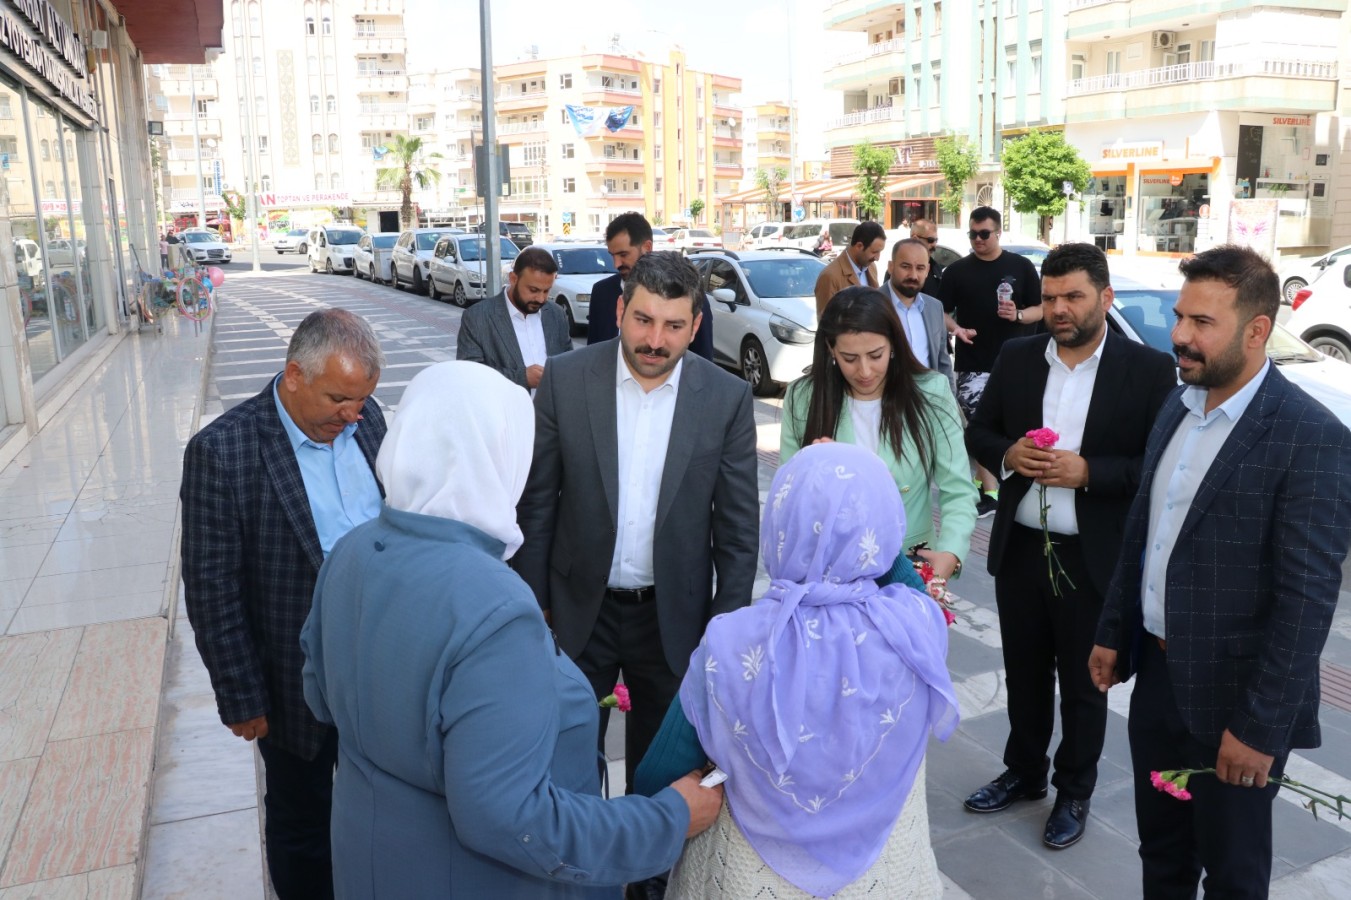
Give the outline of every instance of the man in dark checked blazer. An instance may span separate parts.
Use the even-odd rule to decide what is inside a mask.
[[[328,309],[312,312],[297,328],[289,345],[285,369],[254,397],[221,416],[194,436],[186,449],[181,494],[183,516],[182,565],[187,610],[200,654],[209,672],[222,722],[238,737],[257,742],[266,766],[266,848],[270,876],[280,899],[333,897],[329,827],[333,773],[337,757],[337,732],[314,719],[303,698],[300,632],[309,612],[318,570],[334,543],[351,528],[377,515],[383,501],[373,468],[387,426],[372,395],[384,360],[377,340],[365,321],[346,310]]]
[[[1285,379],[1264,353],[1279,306],[1279,280],[1267,261],[1251,249],[1221,245],[1181,264],[1186,281],[1176,303],[1172,336],[1185,388],[1161,409],[1146,450],[1141,485],[1127,520],[1121,555],[1101,617],[1088,668],[1100,691],[1136,674],[1128,722],[1145,898],[1194,897],[1203,871],[1206,896],[1267,897],[1272,859],[1272,802],[1290,750],[1320,745],[1318,661],[1332,622],[1351,535],[1351,433],[1331,413]],[[1213,767],[1217,773],[1192,776],[1188,803],[1153,789],[1150,771]]]

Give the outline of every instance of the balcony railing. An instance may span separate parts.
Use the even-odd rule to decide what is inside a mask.
[[[355,36],[359,39],[372,38],[404,38],[406,35],[405,29],[400,25],[378,25],[373,28],[358,29]]]
[[[834,61],[833,66],[840,66],[891,53],[903,51],[906,39],[902,36],[890,40],[874,43],[855,51],[841,55]]]
[[[882,122],[905,121],[905,108],[900,105],[893,105],[852,112],[838,118],[830,120],[826,123],[827,130],[857,126]]]
[[[1334,80],[1338,77],[1336,62],[1318,62],[1288,59],[1252,59],[1221,63],[1213,61],[1197,62],[1091,77],[1070,81],[1067,87],[1067,96],[1079,96],[1088,94],[1244,77],[1262,76],[1294,78],[1313,80]]]
[[[520,92],[500,91],[496,98],[498,102],[504,102],[518,100],[532,100],[541,99],[547,97],[547,91],[543,90]]]
[[[167,153],[167,159],[173,161],[194,161],[198,159],[198,155],[193,149],[172,148]],[[200,158],[204,160],[212,160],[216,158],[220,155],[218,149],[209,148],[204,146],[201,151]]]
[[[1073,11],[1115,3],[1126,2],[1130,0],[1070,0],[1069,5],[1069,11]]]
[[[164,125],[166,133],[173,136],[190,136],[194,134],[193,118],[188,117],[181,119],[174,119],[165,121]],[[219,118],[203,117],[195,118],[198,133],[203,137],[221,135]]]
[[[535,131],[546,130],[546,125],[542,122],[518,122],[498,124],[496,128],[497,133],[501,135],[508,134],[517,134]],[[482,126],[474,125],[474,129],[478,129]]]

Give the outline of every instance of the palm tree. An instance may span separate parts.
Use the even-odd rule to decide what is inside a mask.
[[[442,158],[441,154],[435,152],[423,154],[422,149],[422,139],[417,137],[409,139],[402,135],[395,135],[393,147],[389,147],[384,160],[393,164],[377,171],[376,186],[378,190],[399,190],[401,194],[400,218],[401,228],[405,230],[414,227],[412,204],[412,194],[415,186],[423,191],[440,180],[440,172],[433,168],[421,166],[423,161]]]

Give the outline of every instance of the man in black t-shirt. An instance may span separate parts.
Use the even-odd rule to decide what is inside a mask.
[[[940,296],[941,277],[945,268],[934,260],[934,252],[937,242],[937,226],[930,220],[921,218],[914,221],[910,227],[910,237],[924,242],[928,250],[930,261],[929,272],[920,292],[936,298]]]
[[[943,272],[939,297],[954,324],[955,348],[954,360],[959,404],[969,420],[974,414],[995,360],[1005,340],[1023,333],[1025,326],[1042,320],[1040,279],[1033,262],[1020,255],[1003,251],[1000,245],[1002,216],[992,207],[977,207],[971,214],[969,236],[973,253],[949,265]],[[999,482],[994,474],[977,465],[982,490],[977,513],[982,519],[996,512]],[[1000,293],[1003,284],[1008,284],[1007,297],[1001,300]]]

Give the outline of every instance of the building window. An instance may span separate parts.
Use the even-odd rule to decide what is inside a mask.
[[[307,35],[311,35],[315,34],[315,22],[312,16],[305,19],[305,31]]]
[[[260,76],[264,74],[264,70],[262,57],[256,55],[252,60],[252,71],[255,76]]]
[[[573,85],[572,73],[563,73],[559,75],[560,86],[561,89],[571,89]]]
[[[332,190],[336,191],[341,189],[341,176],[337,173],[332,173],[330,180],[330,185]]]
[[[1122,55],[1120,50],[1115,50],[1106,52],[1106,74],[1111,75],[1118,74],[1121,70]]]
[[[330,133],[328,136],[328,146],[329,152],[335,154],[339,152],[339,139],[337,133]]]
[[[318,114],[320,111],[320,99],[318,95],[310,95],[310,108],[312,114]]]
[[[661,94],[661,79],[658,77],[653,77],[653,86],[652,90],[654,94]]]
[[[8,155],[12,158],[16,156],[18,147],[16,137],[7,137],[0,137],[0,152]]]
[[[0,95],[0,119],[13,119],[13,112],[11,103],[11,99],[9,95]]]
[[[258,135],[258,153],[261,155],[266,155],[269,151],[269,139],[267,135]]]
[[[322,26],[323,34],[328,35],[332,35],[332,22],[330,18],[324,17],[322,21]]]
[[[315,191],[322,191],[324,188],[325,179],[323,173],[316,173],[314,177],[314,187]]]
[[[604,191],[607,193],[612,193],[616,191],[616,183],[615,179],[604,179]]]
[[[270,175],[263,175],[260,180],[260,184],[262,192],[270,192],[272,188],[272,180]]]
[[[65,143],[66,158],[71,160],[75,159],[73,144],[71,140],[67,139]]]
[[[1039,86],[1041,81],[1042,63],[1042,59],[1041,55],[1033,55],[1030,59],[1032,85],[1031,90],[1039,90]]]
[[[654,180],[654,192],[659,193],[662,191],[662,185],[663,181],[661,177],[656,177]]]
[[[661,114],[659,111],[653,113],[653,126],[658,128],[661,124]]]
[[[662,148],[659,144],[653,147],[653,157],[654,161],[660,161],[662,158]]]
[[[575,178],[564,178],[562,183],[563,187],[563,193],[575,193],[576,191]]]
[[[1080,80],[1086,77],[1086,68],[1087,66],[1085,54],[1072,54],[1071,60],[1070,73],[1070,80],[1075,81]]]
[[[703,100],[703,85],[696,85],[696,90],[695,92],[696,100]]]
[[[41,160],[47,161],[51,159],[51,150],[49,141],[45,139],[40,141],[40,156]]]
[[[313,74],[318,74],[319,70],[318,57],[314,55],[309,55],[307,58],[308,71]]]
[[[316,133],[312,135],[312,150],[313,154],[318,155],[322,154],[323,150],[323,140],[321,135]]]
[[[696,193],[703,194],[705,190],[705,180],[701,178],[697,180],[697,186]]]
[[[355,20],[357,36],[371,37],[375,35],[375,23],[373,19],[359,18]]]
[[[566,108],[565,108],[560,111],[561,117],[561,123],[565,125],[569,124],[570,120]]]
[[[335,96],[330,94],[326,98],[326,108],[328,113],[336,113],[336,100]]]
[[[57,197],[55,182],[51,180],[44,182],[44,197],[53,198]]]
[[[571,159],[575,158],[575,145],[571,143],[568,143],[561,145],[561,155],[563,159]]]
[[[696,132],[703,132],[704,128],[704,118],[701,116],[696,117]]]

